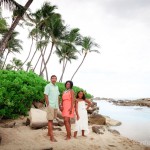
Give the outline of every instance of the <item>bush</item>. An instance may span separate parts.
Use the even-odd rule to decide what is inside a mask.
[[[33,101],[40,101],[44,100],[44,95],[43,93],[45,85],[49,82],[46,81],[41,77],[32,72],[18,71],[16,71],[0,70],[0,116],[2,116],[5,118],[15,118],[19,116],[20,115],[27,115],[27,113],[31,106]],[[65,88],[63,83],[56,83],[58,84],[61,95]],[[84,90],[78,87],[74,87],[74,91]],[[85,91],[87,98],[93,97]]]

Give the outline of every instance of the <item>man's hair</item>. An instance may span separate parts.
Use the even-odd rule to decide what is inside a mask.
[[[56,75],[52,75],[51,78],[52,79],[54,77],[58,78],[57,77]]]

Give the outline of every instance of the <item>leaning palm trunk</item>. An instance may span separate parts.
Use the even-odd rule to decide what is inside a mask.
[[[63,81],[62,80],[62,76],[65,66],[65,59],[63,59],[63,65],[61,77],[60,76],[59,82]]]
[[[32,43],[31,44],[29,53],[26,59],[23,63],[21,67],[24,67],[22,66],[26,63],[30,56],[33,44],[33,37],[32,39]]]
[[[50,52],[45,64],[44,67],[40,73],[41,76],[46,68],[47,64],[48,63],[52,53],[54,45],[54,42],[52,42],[52,44]]]
[[[33,57],[34,59],[36,52],[37,54],[38,49],[36,47],[36,50],[35,50],[33,55],[30,61],[30,64],[33,60]]]
[[[41,54],[42,58],[41,67],[42,69],[42,65],[43,63],[45,68],[46,74],[46,78],[48,82],[48,73],[45,60],[43,52],[43,50],[41,50]],[[44,51],[45,53],[46,50],[46,46]]]
[[[67,64],[68,61],[66,59],[66,61],[63,72],[61,77],[61,81],[62,83],[64,73],[66,68]]]
[[[0,47],[0,53],[3,54],[4,50],[6,47],[7,43],[15,28],[18,24],[20,20],[22,17],[22,16],[25,12],[29,7],[31,4],[33,0],[27,0],[29,1],[25,4],[24,9],[25,9],[23,13],[22,14],[22,15],[18,15],[13,23],[10,28],[8,32],[7,32],[2,40]]]
[[[9,51],[8,51],[5,58],[2,68],[3,70],[8,56],[9,55]]]
[[[38,64],[41,57],[41,53],[36,63],[34,68],[33,69],[34,72]]]
[[[71,79],[72,80],[79,69],[83,63],[87,55],[87,53],[85,53],[85,54],[82,61],[76,70]]]

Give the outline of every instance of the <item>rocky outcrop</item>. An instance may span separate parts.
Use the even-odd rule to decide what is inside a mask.
[[[94,115],[90,115],[89,118],[89,122],[90,124],[101,125],[106,125],[106,118],[99,114],[92,114]]]
[[[130,100],[123,100],[113,101],[112,100],[113,104],[121,106],[145,106],[150,107],[150,98],[142,98],[144,99]]]
[[[121,124],[121,122],[110,118],[111,117],[105,116],[106,120],[106,124],[109,126],[120,126]]]

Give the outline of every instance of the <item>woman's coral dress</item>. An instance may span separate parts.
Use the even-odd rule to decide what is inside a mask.
[[[72,113],[70,114],[69,110],[71,107],[71,91],[66,91],[68,92],[64,92],[62,96],[63,105],[62,116],[65,117],[74,118],[74,105],[72,108]]]

